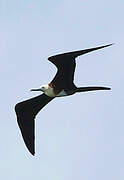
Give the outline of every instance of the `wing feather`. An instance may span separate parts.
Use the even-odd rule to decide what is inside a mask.
[[[56,88],[59,87],[57,88],[62,88],[66,89],[74,87],[72,88],[76,87],[75,86],[73,82],[74,78],[75,66],[76,68],[75,58],[77,58],[79,56],[93,51],[107,47],[112,45],[113,44],[110,44],[106,45],[93,48],[91,48],[83,50],[76,51],[70,52],[65,53],[52,56],[47,59],[54,64],[57,68],[58,70],[54,78],[51,82]]]
[[[17,120],[19,127],[20,128],[23,139],[30,153],[33,155],[35,154],[35,124],[34,120],[39,111],[54,98],[47,96],[44,94],[41,95],[19,103],[15,105],[15,111],[17,116]]]

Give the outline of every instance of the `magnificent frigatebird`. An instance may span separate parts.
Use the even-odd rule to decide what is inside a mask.
[[[52,62],[57,68],[58,70],[55,76],[52,81],[48,84],[44,85],[37,89],[31,89],[31,91],[41,91],[44,93],[40,95],[31,99],[19,103],[15,105],[15,110],[17,117],[17,121],[20,128],[23,139],[28,149],[33,156],[35,153],[35,131],[34,129],[35,125],[34,121],[35,117],[40,110],[47,104],[56,97],[58,97],[72,95],[78,92],[92,91],[97,90],[110,90],[110,88],[106,87],[101,87],[97,86],[91,87],[76,87],[76,86],[73,81],[74,79],[74,74],[76,65],[75,58],[76,58],[81,55],[103,48],[107,47],[112,45],[113,44],[108,44],[108,45],[82,50],[60,54],[53,56],[49,57],[48,60]]]

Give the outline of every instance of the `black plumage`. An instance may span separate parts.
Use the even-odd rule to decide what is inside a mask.
[[[93,87],[76,87],[76,86],[73,81],[74,81],[74,74],[76,65],[75,58],[79,56],[96,50],[107,47],[113,45],[111,44],[108,45],[102,46],[94,48],[87,49],[78,51],[70,52],[53,56],[49,57],[48,60],[54,64],[57,68],[58,69],[56,74],[52,81],[47,85],[51,88],[52,88],[54,93],[55,93],[55,97],[51,97],[47,95],[44,93],[39,96],[30,99],[19,103],[15,105],[15,110],[17,117],[17,121],[20,128],[23,139],[28,149],[33,156],[35,153],[35,124],[34,120],[38,112],[47,104],[51,101],[63,90],[64,90],[67,95],[71,95],[77,92],[81,92],[99,90],[110,90],[110,88],[106,87],[95,86]],[[41,90],[39,89],[33,89],[36,90]]]

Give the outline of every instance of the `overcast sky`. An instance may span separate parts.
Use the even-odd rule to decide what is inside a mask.
[[[7,180],[35,180],[124,180],[124,54],[124,2],[121,0],[106,0],[102,1],[96,0],[88,0],[84,1],[80,0],[43,0],[45,1],[37,0],[0,0],[0,85],[0,114],[1,118],[0,135],[0,179]],[[101,91],[82,93],[74,95],[69,97],[57,98],[48,104],[38,115],[36,119],[36,153],[34,157],[27,150],[22,139],[20,131],[17,124],[14,108],[16,103],[38,95],[38,92],[30,92],[29,90],[51,81],[56,72],[56,67],[47,60],[49,56],[64,52],[83,49],[111,43],[116,43],[112,46],[80,57],[76,59],[77,65],[75,75],[75,85],[82,86],[98,85],[111,87],[112,91]]]

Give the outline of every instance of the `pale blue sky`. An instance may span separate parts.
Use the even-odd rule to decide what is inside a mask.
[[[124,49],[124,2],[121,0],[116,1],[110,0],[98,1],[100,0],[89,0],[85,1],[79,0],[54,0],[50,1],[30,0],[0,0],[0,68],[1,72],[0,81],[1,85],[0,106],[1,121],[0,132],[0,140],[1,144],[0,151],[0,179],[7,180],[29,180],[48,180],[123,180],[124,178],[124,87],[123,83],[124,75],[124,57],[123,53]],[[20,101],[39,95],[39,93],[30,92],[29,89],[36,87],[49,82],[56,73],[56,68],[46,59],[52,55],[68,51],[77,50],[102,45],[115,42],[114,46],[83,56],[77,59],[77,66],[75,76],[75,82],[77,86],[98,85],[108,86],[113,89],[109,91],[82,93],[73,96],[56,99],[46,106],[38,115],[36,119],[36,154],[33,158],[27,150],[23,142],[16,120],[14,109],[15,104]]]

